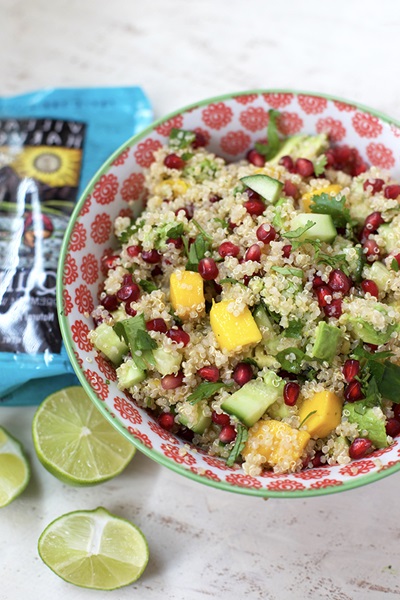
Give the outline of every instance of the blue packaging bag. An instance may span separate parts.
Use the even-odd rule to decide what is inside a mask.
[[[2,374],[0,385],[0,403],[10,405],[38,404],[49,393],[77,382],[62,342],[57,320],[55,300],[55,277],[61,241],[70,215],[79,196],[102,163],[127,139],[147,126],[152,120],[151,105],[140,87],[117,88],[49,89],[13,97],[0,99],[0,367]]]

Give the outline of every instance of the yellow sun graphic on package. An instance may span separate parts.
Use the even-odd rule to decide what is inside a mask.
[[[79,178],[82,156],[82,150],[73,148],[64,148],[44,146],[29,146],[22,149],[21,153],[16,157],[11,166],[20,177],[29,177],[34,178],[52,187],[59,187],[66,186],[77,187],[79,182]]]

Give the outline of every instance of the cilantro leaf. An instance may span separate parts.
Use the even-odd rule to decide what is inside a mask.
[[[185,248],[188,256],[188,261],[185,268],[190,271],[198,272],[198,266],[201,259],[205,257],[206,252],[210,250],[211,246],[210,242],[200,233],[196,238],[196,239],[193,243],[189,245],[189,241],[185,240],[184,241]]]
[[[140,221],[136,221],[132,222],[130,226],[125,230],[121,232],[118,236],[118,240],[120,244],[124,244],[126,243],[130,240],[131,236],[138,232],[143,226],[145,222],[144,220],[138,220]]]
[[[238,284],[244,286],[242,287],[246,287],[243,283],[233,278],[228,277],[219,281],[219,284],[229,283],[233,285]]]
[[[220,224],[222,228],[227,229],[229,228],[229,222],[227,220],[219,218],[214,218],[213,220],[216,222],[220,223]]]
[[[255,148],[260,154],[264,156],[267,161],[273,158],[278,152],[281,145],[281,141],[279,135],[277,125],[277,120],[280,116],[280,112],[273,109],[268,111],[269,119],[267,129],[267,144],[265,144],[258,142],[255,143]]]
[[[391,268],[396,272],[400,271],[399,270],[399,264],[396,259],[392,259],[391,264]]]
[[[203,237],[209,241],[212,241],[212,236],[207,233],[200,225],[195,219],[192,219],[192,222],[196,227]]]
[[[379,390],[383,397],[395,403],[400,403],[400,397],[399,393],[400,385],[400,366],[387,360],[383,364],[383,371],[381,371],[381,379],[377,381],[377,386]]]
[[[341,198],[333,197],[325,193],[312,196],[310,208],[313,213],[324,214],[330,215],[336,228],[345,228],[347,223],[353,224],[349,210],[345,205],[346,199],[343,195]]]
[[[292,240],[296,239],[300,237],[307,231],[312,228],[315,224],[315,222],[311,221],[307,221],[306,225],[302,227],[300,227],[294,230],[286,232],[281,234],[281,236],[287,239]]]
[[[285,276],[293,276],[297,277],[302,278],[304,274],[302,269],[297,268],[293,267],[286,267],[272,266],[271,269],[272,270],[276,272]]]
[[[143,279],[139,281],[140,288],[141,287],[146,293],[150,293],[158,289],[157,285],[155,285],[155,283],[149,280],[143,280]]]
[[[297,319],[293,319],[289,321],[289,325],[284,331],[284,336],[288,338],[292,338],[301,339],[302,335],[302,332],[304,324],[301,320]]]
[[[225,387],[230,387],[231,384],[227,384],[222,382],[201,382],[195,389],[187,398],[187,401],[191,404],[195,404],[203,400],[209,399],[217,393],[221,389]]]
[[[183,235],[184,231],[184,227],[183,223],[176,223],[178,224],[172,226],[166,233],[167,239],[171,238],[172,239],[177,239]]]
[[[184,149],[190,146],[196,138],[196,134],[194,132],[176,128],[172,128],[169,137],[169,147],[176,149]]]
[[[235,443],[228,457],[226,462],[228,467],[232,467],[235,462],[240,455],[243,449],[248,438],[248,431],[246,427],[241,423],[237,423],[236,428],[237,435],[236,436]]]
[[[137,367],[144,370],[148,367],[143,357],[143,353],[154,349],[158,346],[155,341],[147,332],[145,320],[143,314],[138,315],[125,319],[116,323],[113,328],[115,332],[119,337],[124,339],[125,343],[129,346],[132,357]]]
[[[324,253],[318,252],[316,257],[317,264],[321,263],[326,264],[330,266],[334,269],[336,268],[340,268],[348,275],[348,265],[345,254],[338,254],[334,256],[329,255]]]
[[[327,156],[324,154],[322,154],[316,158],[313,162],[314,168],[314,172],[317,177],[323,173],[324,173],[326,164],[327,164]]]

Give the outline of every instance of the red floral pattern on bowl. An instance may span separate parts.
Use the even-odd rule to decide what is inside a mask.
[[[169,116],[129,141],[107,161],[83,195],[79,207],[65,235],[57,292],[63,338],[74,367],[96,405],[117,428],[141,450],[157,461],[186,476],[221,489],[259,496],[289,497],[326,494],[351,488],[373,481],[400,469],[400,447],[397,438],[392,448],[377,451],[367,458],[345,465],[327,466],[294,474],[279,474],[265,472],[259,476],[249,476],[238,466],[228,467],[223,459],[207,455],[164,429],[127,394],[118,389],[113,367],[94,350],[87,336],[94,324],[88,314],[92,306],[98,304],[97,294],[104,275],[105,260],[113,260],[113,222],[118,215],[132,213],[138,217],[143,206],[144,186],[143,168],[152,165],[154,151],[166,143],[172,127],[181,127],[201,133],[209,150],[229,160],[240,160],[265,134],[269,108],[279,110],[278,127],[283,136],[303,132],[327,131],[333,141],[355,146],[366,161],[379,167],[393,169],[395,177],[400,178],[399,124],[375,112],[335,98],[289,91],[264,90],[255,92],[238,93],[225,97],[202,102]]]

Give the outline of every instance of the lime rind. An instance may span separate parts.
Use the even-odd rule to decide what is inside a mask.
[[[143,573],[149,561],[149,550],[147,540],[139,528],[128,520],[115,516],[101,506],[93,510],[76,511],[65,514],[52,521],[41,534],[38,543],[38,553],[43,562],[57,575],[67,582],[80,587],[107,591],[116,589],[135,583]]]
[[[27,486],[30,479],[30,465],[23,448],[22,444],[4,428],[0,426],[0,508],[7,506],[23,492]]]
[[[48,396],[37,409],[32,424],[32,433],[35,450],[40,461],[47,470],[63,482],[71,485],[84,486],[96,485],[111,479],[120,474],[130,462],[137,449],[110,424],[96,408],[81,386],[72,386]]]

